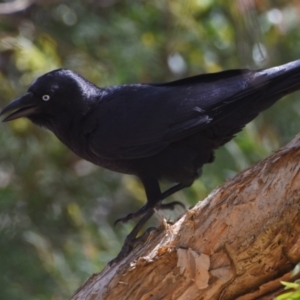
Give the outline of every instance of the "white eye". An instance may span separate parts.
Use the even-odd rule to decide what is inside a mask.
[[[42,100],[47,101],[51,100],[50,99],[50,96],[48,95],[43,95],[42,98]]]

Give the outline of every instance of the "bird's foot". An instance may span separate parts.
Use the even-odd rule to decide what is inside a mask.
[[[118,224],[119,222],[126,223],[131,220],[135,219],[142,216],[146,214],[146,213],[150,208],[147,204],[145,205],[137,211],[129,214],[125,217],[117,219],[114,223],[114,226]],[[181,202],[177,201],[175,201],[165,204],[160,203],[162,202],[157,203],[156,208],[156,209],[161,210],[174,210],[176,206],[180,206],[181,207],[186,211],[186,207]]]
[[[147,221],[149,220],[154,213],[154,209],[150,208],[148,208],[148,209],[144,214],[144,215],[135,226],[126,238],[123,246],[120,252],[116,258],[112,260],[109,264],[111,266],[115,263],[119,262],[122,259],[129,255],[130,253],[136,246],[138,244],[145,241],[148,237],[150,232],[156,229],[152,227],[146,230],[144,234],[140,237],[136,238],[139,232]]]
[[[118,224],[119,222],[126,223],[131,220],[135,219],[141,216],[146,214],[149,209],[150,209],[149,206],[145,205],[144,206],[135,212],[129,214],[125,217],[117,219],[114,223],[114,226]]]
[[[155,209],[146,205],[134,213],[130,214],[123,218],[117,220],[115,223],[122,222],[124,223],[128,221],[138,217],[143,216],[135,226],[128,236],[126,238],[123,246],[120,252],[116,258],[109,262],[109,266],[111,266],[124,258],[129,255],[136,246],[141,243],[144,243],[147,239],[150,233],[157,228],[149,227],[140,237],[137,237],[138,233],[155,212]],[[178,205],[185,209],[186,209],[184,205],[181,202],[176,201],[166,204],[161,204],[161,202],[157,204],[157,209],[169,209],[173,210]],[[158,214],[162,219],[162,223],[166,222],[168,224],[163,217]]]
[[[117,256],[117,257],[112,260],[107,264],[110,266],[111,266],[117,263],[128,256],[132,251],[135,248],[140,244],[143,245],[147,240],[150,234],[158,228],[153,227],[149,227],[142,235],[138,237],[131,240],[131,239],[126,238],[121,250]]]
[[[174,201],[166,204],[159,204],[161,205],[157,207],[160,211],[161,209],[164,210],[174,210],[176,206],[180,206],[182,208],[186,211],[186,208],[184,204],[178,201]]]

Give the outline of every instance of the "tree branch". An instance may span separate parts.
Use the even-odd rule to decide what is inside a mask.
[[[93,275],[75,294],[72,299],[186,299],[271,299],[271,295],[281,290],[280,280],[288,280],[294,267],[300,260],[300,220],[299,216],[300,198],[300,134],[293,141],[273,155],[241,173],[211,193],[205,200],[200,202],[173,225],[164,224],[165,227],[150,233],[146,242],[136,246],[132,253],[118,264],[105,268],[101,273]]]

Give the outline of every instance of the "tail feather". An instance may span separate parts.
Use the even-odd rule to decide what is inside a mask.
[[[242,130],[244,126],[256,118],[259,113],[267,109],[274,104],[284,96],[300,89],[300,60],[285,65],[264,70],[251,72],[246,75],[249,76],[249,86],[243,90],[234,95],[224,103],[218,105],[210,111],[209,115],[214,120],[211,124],[212,133],[214,137],[221,137],[224,139],[219,139],[216,148],[221,146],[229,140],[237,133]]]

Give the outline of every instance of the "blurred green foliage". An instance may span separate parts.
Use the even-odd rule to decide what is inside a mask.
[[[260,68],[276,65],[300,58],[299,3],[291,0],[256,1],[256,6],[243,6],[243,1],[209,0],[162,0],[143,1],[129,0],[51,1],[38,1],[24,10],[6,14],[0,11],[0,108],[22,94],[36,77],[55,68],[62,67],[72,69],[100,86],[137,82],[155,82],[172,80],[205,72],[215,72],[223,69],[249,67]],[[1,299],[17,300],[38,299],[66,299],[93,273],[100,271],[109,260],[116,256],[131,225],[113,227],[114,220],[142,206],[146,200],[141,185],[135,178],[114,173],[98,168],[74,155],[49,132],[34,126],[24,118],[0,125],[0,273]],[[300,108],[299,93],[294,93],[260,116],[232,141],[217,152],[215,163],[204,168],[203,176],[191,188],[176,194],[172,199],[183,201],[189,207],[204,198],[212,189],[237,173],[265,157],[292,139],[300,129]],[[169,216],[179,215],[180,211]]]
[[[280,295],[276,297],[276,300],[299,300],[300,298],[300,281],[298,280],[293,283],[289,282],[282,282],[282,283],[285,288],[285,292]]]

